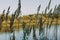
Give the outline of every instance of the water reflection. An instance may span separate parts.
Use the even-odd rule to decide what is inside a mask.
[[[37,40],[55,40],[55,35],[56,37],[55,32],[55,26],[53,26],[50,28],[45,27],[43,32],[39,35],[39,28],[36,28],[35,31],[36,36]],[[20,31],[15,31],[15,40],[23,40],[24,32],[23,34],[23,29],[20,29]],[[10,40],[10,33],[0,33],[0,40]],[[29,34],[29,36],[26,35],[25,37],[26,39],[27,40],[33,40],[33,27],[31,31]],[[57,40],[60,40],[60,26],[59,28],[60,25],[58,25],[57,30]],[[47,30],[47,31],[46,32],[46,30]],[[27,38],[28,38],[29,39],[27,39]]]

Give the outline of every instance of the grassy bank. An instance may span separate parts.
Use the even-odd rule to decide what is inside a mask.
[[[17,18],[19,19],[19,21],[16,19],[14,19],[13,28],[16,29],[22,28],[23,21],[24,23],[25,21],[26,27],[29,27],[29,25],[32,26],[34,25],[36,28],[36,19],[35,15],[37,14],[32,14],[34,15],[29,16],[31,15],[24,16],[20,18],[22,19]],[[1,32],[6,31],[10,31],[10,19],[9,21],[10,17],[8,17],[9,19],[8,18],[7,23],[5,19],[2,23],[2,29],[0,30]],[[46,25],[48,22],[50,24],[52,20],[53,19],[47,16],[49,15],[43,15],[42,17],[42,21],[45,21],[43,25]],[[55,25],[56,23],[56,19],[55,17],[51,25]],[[60,16],[57,20],[57,24],[60,25]],[[38,17],[38,22],[41,16],[41,14],[39,14]],[[39,24],[38,23],[38,25],[39,25]]]

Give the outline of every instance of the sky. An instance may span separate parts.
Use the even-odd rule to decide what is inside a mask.
[[[37,8],[41,3],[41,8],[40,12],[44,11],[44,10],[48,4],[49,0],[21,0],[21,14],[23,15],[27,15],[37,13]],[[0,13],[2,13],[5,8],[6,12],[9,6],[11,7],[10,12],[10,14],[15,13],[13,12],[17,9],[18,5],[18,0],[0,0]],[[58,4],[56,5],[60,4],[60,0],[52,0],[51,5],[51,6],[49,7],[54,8],[55,5]]]

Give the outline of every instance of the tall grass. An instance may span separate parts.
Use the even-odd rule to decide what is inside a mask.
[[[33,27],[33,40],[38,40],[36,36],[36,30],[35,32],[36,28],[34,27],[38,27],[39,29],[39,37],[42,33],[43,35],[40,37],[44,36],[44,32],[45,24],[46,20],[43,21],[43,16],[46,17],[47,17],[48,21],[46,24],[46,36],[41,39],[42,40],[49,40],[47,36],[48,36],[47,33],[48,35],[47,30],[48,29],[50,29],[54,21],[54,17],[56,19],[55,30],[55,40],[57,40],[57,24],[59,23],[57,23],[59,16],[58,14],[60,13],[60,6],[59,4],[57,8],[56,5],[53,11],[52,7],[50,10],[51,1],[52,0],[50,0],[46,8],[45,7],[44,16],[42,11],[42,13],[39,18],[38,20],[38,17],[41,6],[40,4],[37,9],[37,14],[35,15],[36,21],[36,26],[32,25],[34,26],[31,25],[32,17],[32,15],[29,15],[30,17],[29,25],[26,29],[26,23],[24,22],[22,23],[23,33],[23,40],[28,40],[28,37],[27,38],[25,37],[30,35],[29,34],[31,33],[31,31]],[[14,13],[14,14],[11,15],[11,19],[9,19],[10,21],[10,33],[14,35],[11,35],[14,37],[11,39],[11,38],[10,36],[10,40],[14,40],[15,40],[15,31],[14,33],[15,30],[13,26],[15,18],[18,20],[18,29],[20,26],[20,19],[22,18],[18,18],[21,16],[21,0],[19,0],[18,3],[18,7]],[[4,17],[5,13],[4,15],[5,11],[4,9],[3,12],[1,16],[0,17],[0,31],[2,27],[2,22],[4,21]],[[7,24],[8,19],[8,15],[10,11],[10,7],[9,5],[6,15],[6,28],[7,26],[8,22]],[[50,23],[50,19],[52,19],[51,21]],[[47,15],[47,13],[48,13],[48,14]],[[27,35],[26,35],[26,34],[27,34]]]
[[[36,27],[38,27],[38,17],[41,6],[40,4],[37,9],[36,20]]]
[[[10,31],[12,34],[14,31],[13,26],[15,15],[12,14],[12,17],[10,21]],[[13,39],[9,39],[12,40],[13,40]],[[12,37],[14,38],[14,36]],[[13,34],[13,35],[14,35],[15,34]]]
[[[17,19],[21,11],[21,1],[19,0],[18,3],[18,7],[14,14],[12,14],[12,18],[10,20],[10,32],[13,33],[13,39],[11,40],[15,40],[15,38],[14,33],[15,35],[13,25],[15,17],[17,18],[15,19]],[[9,8],[7,9],[9,10]],[[10,11],[8,11],[8,12],[9,12]],[[8,13],[7,12],[7,14],[8,14]]]
[[[8,20],[8,15],[10,11],[10,5],[7,10],[6,16],[6,20]]]
[[[3,12],[1,16],[0,17],[0,31],[2,27],[2,23],[4,20],[4,16],[5,10],[3,10]]]
[[[7,10],[6,17],[6,26],[7,28],[4,30],[6,31],[8,27],[7,27],[8,21],[7,23],[8,19],[8,15],[10,11],[10,5]]]
[[[25,32],[26,23],[24,21],[22,24],[24,36],[23,35],[23,40],[27,40],[25,39],[26,35],[26,30]]]
[[[18,6],[16,16],[17,21],[18,19],[18,27],[19,29],[20,20],[19,16],[21,16],[21,0],[18,1]]]
[[[33,40],[38,40],[36,37],[36,35],[34,25],[33,26]]]
[[[58,5],[58,7],[55,7],[55,10],[54,13],[55,13],[54,17],[56,18],[56,24],[55,24],[55,40],[59,40],[57,38],[58,35],[57,35],[57,24],[58,24],[58,18],[59,18],[59,15],[58,15],[59,14],[59,10],[60,10],[60,5]],[[57,14],[57,15],[56,15]]]

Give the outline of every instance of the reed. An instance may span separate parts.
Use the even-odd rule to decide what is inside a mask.
[[[36,37],[36,35],[34,25],[33,26],[33,40],[38,40]]]
[[[10,5],[7,10],[6,17],[6,21],[8,19],[8,15],[10,11]]]
[[[43,27],[42,20],[42,16],[39,21],[39,33],[40,35],[43,29],[42,25]]]
[[[36,21],[36,27],[38,27],[38,16],[41,6],[40,4],[37,9]]]
[[[57,8],[56,6],[55,14],[54,18],[55,16],[56,20],[55,31],[55,40],[59,40],[57,38],[58,35],[57,34],[57,28],[58,20],[59,16],[58,15],[60,10],[60,6],[59,4]],[[56,16],[56,14],[57,14],[57,15]]]
[[[10,20],[10,32],[13,33],[13,39],[11,40],[15,40],[15,37],[13,32],[14,32],[13,24],[14,22],[15,16],[16,18],[17,19],[20,13],[21,5],[21,1],[19,0],[18,3],[18,7],[14,14],[12,14],[12,18]],[[8,15],[10,7],[9,7],[7,12],[7,16]]]
[[[48,11],[50,9],[51,1],[52,0],[50,0],[48,5],[47,7]],[[48,16],[48,19],[47,28],[49,24],[49,18]],[[47,13],[50,14],[51,14],[52,9]]]
[[[51,15],[52,9],[50,9],[51,1],[52,0],[50,0],[47,7],[45,9],[45,18],[46,16],[47,11],[49,11],[47,15],[48,15],[48,21],[46,27],[46,34],[45,38],[47,39],[43,39],[45,40],[49,39],[47,37],[48,35],[47,36],[48,32],[47,34],[47,28],[49,28],[49,19]],[[50,25],[51,27],[51,24]],[[45,28],[45,27],[44,26],[44,28]]]
[[[12,35],[13,32],[13,27],[14,15],[12,15],[12,17],[10,21],[10,31]],[[13,40],[12,38],[11,40]],[[13,38],[14,38],[14,37],[13,36]]]
[[[27,36],[27,40],[28,40],[28,38],[31,32],[32,28],[31,22],[32,18],[32,15],[29,15],[30,17],[29,25],[26,29],[26,33],[28,37]]]
[[[16,11],[17,11],[16,14],[16,18],[18,21],[18,28],[19,28],[20,20],[19,16],[21,16],[21,0],[19,0],[18,3],[18,7]],[[19,30],[20,29],[18,29],[18,30]]]
[[[0,17],[0,31],[2,27],[2,23],[4,20],[4,16],[5,10],[3,10],[3,13]]]
[[[18,3],[18,7],[16,11],[17,12],[16,15],[16,19],[18,17],[21,12],[21,0],[19,0]]]
[[[47,7],[49,11],[50,8],[51,2],[51,1],[52,0],[50,0]]]
[[[10,33],[12,34],[13,33],[13,34],[12,37],[13,35],[13,39],[9,39],[12,40],[14,39],[14,40],[15,40],[15,38],[14,34],[15,35],[13,32],[14,32],[14,30],[13,25],[16,13],[16,10],[14,14],[12,14],[12,18],[10,20]]]
[[[48,8],[46,6],[45,11],[45,15],[43,16],[46,16],[47,10]]]
[[[8,15],[10,11],[10,5],[7,10],[6,17],[6,25],[7,29],[6,27],[5,32],[6,32],[8,27],[7,26],[8,22],[7,23],[8,19]]]
[[[51,18],[52,13],[52,9],[49,9],[51,10],[47,13],[49,13],[48,17]],[[53,17],[52,20],[48,28],[50,28],[52,24],[53,20]]]
[[[23,35],[24,33],[23,40],[26,40],[26,31],[25,26],[26,28],[26,23],[24,22],[22,23],[23,31]]]
[[[44,16],[42,11],[42,15],[40,15],[40,18],[38,19],[39,11],[40,11],[41,5],[38,6],[38,8],[37,8],[37,14],[35,15],[35,18],[36,18],[36,26],[33,25],[32,27],[31,22],[32,21],[32,15],[29,15],[30,16],[29,26],[26,28],[26,23],[24,22],[22,23],[22,28],[23,28],[23,40],[28,40],[28,38],[26,39],[26,36],[29,36],[30,33],[30,34],[33,27],[33,40],[39,40],[37,39],[35,31],[36,30],[35,27],[38,27],[39,28],[39,37],[41,33],[43,33],[43,35],[41,36],[42,38],[41,40],[49,40],[47,36],[49,36],[47,35],[48,33],[47,33],[47,29],[50,29],[50,27],[51,27],[54,20],[54,18],[56,19],[56,24],[55,24],[55,40],[57,40],[57,24],[59,23],[57,22],[59,17],[59,15],[58,14],[60,13],[60,4],[58,5],[58,7],[55,6],[54,10],[52,8],[50,10],[51,0],[49,2],[44,11]],[[10,26],[9,27],[10,27],[10,33],[14,35],[12,35],[14,37],[11,39],[11,37],[10,37],[10,40],[15,40],[15,32],[14,33],[15,30],[13,26],[15,18],[18,20],[18,30],[20,26],[20,19],[22,18],[20,17],[21,16],[21,0],[18,1],[18,7],[14,13],[14,14],[11,15],[11,19],[9,19],[10,20]],[[0,31],[2,27],[2,22],[4,21],[4,16],[5,14],[4,14],[5,13],[5,10],[4,9],[2,15],[0,16]],[[45,37],[42,37],[42,36],[44,36],[44,29],[45,27],[44,27],[45,25],[44,24],[46,22],[46,20],[43,21],[43,16],[46,17],[47,16],[48,21],[46,25],[46,36]],[[5,17],[6,17],[6,27],[7,27],[8,15],[10,11],[10,6],[8,7],[7,12]],[[49,19],[53,19],[51,20],[51,23]],[[49,13],[47,14],[47,13]],[[56,14],[57,14],[57,15]],[[48,16],[47,15],[48,15]],[[44,27],[44,28],[43,27]],[[50,31],[49,31],[50,32]]]

